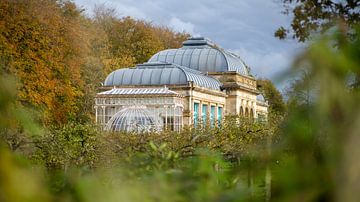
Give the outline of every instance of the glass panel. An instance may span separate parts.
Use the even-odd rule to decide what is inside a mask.
[[[182,126],[183,120],[183,113],[181,107],[174,108],[173,106],[180,105],[182,100],[178,98],[168,97],[140,98],[142,97],[132,98],[114,98],[110,96],[106,98],[96,98],[98,102],[101,102],[97,107],[96,116],[96,121],[104,127],[103,130],[111,130],[119,131],[123,129],[122,125],[126,126],[130,124],[132,126],[144,129],[151,128],[146,125],[148,119],[144,116],[141,115],[134,117],[133,114],[128,112],[141,110],[148,112],[150,117],[155,117],[156,125],[156,129],[162,130],[166,122],[166,125],[169,130],[180,131]],[[201,117],[199,105],[200,104],[196,104],[199,106],[195,106],[196,110],[195,116],[198,121]],[[134,94],[140,89],[134,88],[129,88]],[[119,116],[121,115],[121,118],[115,116],[118,112],[123,111]],[[171,108],[165,108],[166,105],[171,105]],[[106,100],[106,104],[102,102]],[[107,105],[102,107],[102,104]],[[105,126],[109,126],[106,129]],[[131,123],[128,124],[129,120]],[[110,124],[108,122],[111,120]]]
[[[152,84],[156,85],[160,84],[161,80],[160,82],[160,78],[162,71],[162,69],[155,69],[151,70],[154,72],[151,74],[150,82],[152,82],[149,84]]]
[[[215,122],[215,106],[211,106],[210,117],[210,121],[211,127],[213,127]]]
[[[203,125],[206,125],[207,117],[207,105],[203,104],[202,107],[202,119]]]
[[[208,56],[210,49],[202,49],[201,53],[200,53],[198,70],[201,71],[205,72],[208,71],[207,66],[208,68],[207,64]]]
[[[168,68],[164,68],[162,73],[161,76],[160,84],[169,84],[173,82],[176,83],[176,79],[175,81],[171,80],[170,81],[172,70],[173,69]]]
[[[193,69],[198,69],[199,63],[199,56],[202,49],[194,49],[194,50],[191,55],[191,60],[190,65],[189,67]]]
[[[216,71],[216,67],[217,67],[215,63],[216,61],[216,55],[219,51],[215,49],[210,49],[209,52],[207,62],[207,71],[212,72]]]
[[[142,75],[144,71],[144,69],[136,69],[132,70],[134,71],[133,75],[131,79],[131,83],[135,85],[137,85],[141,84],[141,81]]]
[[[132,84],[132,83],[131,79],[133,74],[134,74],[134,71],[132,70],[128,70],[124,72],[123,79],[121,85],[128,85]]]
[[[199,116],[199,103],[194,103],[194,118],[193,116],[194,120],[194,126],[196,126],[198,122]]]
[[[186,50],[178,49],[178,52],[177,50],[176,55],[174,59],[174,63],[177,64],[182,65],[182,58],[185,51]]]
[[[220,126],[222,119],[222,115],[223,111],[222,107],[218,107],[218,122],[219,126]]]

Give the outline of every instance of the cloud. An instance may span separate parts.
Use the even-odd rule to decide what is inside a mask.
[[[169,27],[176,31],[181,32],[186,32],[192,34],[190,35],[195,35],[195,30],[194,32],[195,25],[190,22],[185,22],[180,19],[176,17],[172,17],[169,23]]]
[[[293,60],[295,52],[287,52],[283,51],[277,52],[278,51],[266,52],[259,52],[243,48],[239,49],[230,51],[240,56],[251,69],[251,73],[257,78],[264,78],[272,80],[275,84],[280,90],[284,90],[287,85],[288,80],[280,77],[282,75],[291,67]]]
[[[225,49],[232,50],[240,54],[243,60],[253,68],[253,73],[260,77],[265,77],[273,79],[284,70],[289,68],[294,51],[305,47],[293,41],[281,41],[274,37],[274,31],[280,26],[285,25],[289,25],[290,17],[281,14],[282,8],[280,1],[274,0],[248,0],[234,1],[212,0],[184,0],[180,1],[176,0],[112,0],[97,0],[98,3],[110,2],[113,8],[116,8],[120,14],[127,15],[140,19],[144,19],[158,25],[168,26],[177,31],[186,31],[193,35],[201,35],[210,39]],[[96,0],[74,0],[75,3],[86,6],[84,8],[91,8]]]
[[[291,65],[292,59],[289,55],[283,52],[266,52],[268,53],[257,52],[250,50],[242,48],[243,49],[233,50],[231,51],[238,55],[244,60],[246,64],[252,68],[252,72],[254,76],[259,77],[265,77],[271,79],[275,79],[276,75],[278,75],[282,72],[286,70]]]
[[[137,19],[148,19],[147,15],[141,10],[133,6],[123,5],[117,9],[121,17],[122,16],[130,16]]]

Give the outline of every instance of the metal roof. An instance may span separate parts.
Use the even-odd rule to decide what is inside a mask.
[[[137,68],[131,68],[119,69],[114,71],[108,75],[104,82],[104,86],[114,86],[137,85],[171,85],[188,84],[191,80],[195,85],[207,88],[216,90],[220,90],[221,83],[216,79],[208,76],[198,71],[174,64],[164,63],[158,63],[147,63],[135,66]]]
[[[179,95],[179,94],[166,88],[113,88],[113,89],[106,91],[98,93],[98,95]]]
[[[246,76],[250,76],[250,70],[240,58],[240,57],[234,54],[224,50],[213,44],[214,43],[202,37],[194,37],[189,39],[183,43],[183,47],[179,49],[170,49],[161,51],[152,56],[148,62],[164,62],[177,64],[183,66],[206,73],[207,72],[221,72],[234,71]]]

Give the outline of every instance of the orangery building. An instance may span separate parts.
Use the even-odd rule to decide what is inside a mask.
[[[256,80],[250,73],[250,68],[244,63],[240,57],[221,48],[205,38],[201,37],[193,37],[186,40],[181,48],[164,50],[157,53],[150,58],[148,62],[128,68],[119,68],[108,75],[95,99],[96,121],[107,131],[130,131],[134,132],[149,131],[160,131],[165,129],[180,131],[184,125],[207,125],[211,127],[218,127],[225,115],[239,115],[260,120],[265,120],[268,112],[268,105],[264,98],[257,89]]]

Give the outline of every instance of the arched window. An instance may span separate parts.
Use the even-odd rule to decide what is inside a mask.
[[[254,116],[253,109],[250,109],[250,118],[254,118]]]
[[[244,116],[244,110],[242,106],[240,106],[240,116]]]
[[[248,108],[245,108],[245,117],[248,117],[249,115],[249,113]]]

